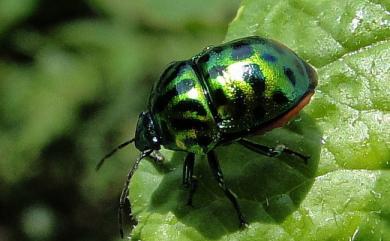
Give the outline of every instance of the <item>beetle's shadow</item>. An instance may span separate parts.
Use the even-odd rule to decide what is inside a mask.
[[[227,185],[236,193],[244,215],[250,224],[281,223],[293,212],[298,208],[313,184],[318,164],[321,147],[321,140],[322,134],[312,118],[302,112],[299,117],[284,128],[276,129],[262,136],[256,136],[250,139],[268,146],[274,146],[278,143],[282,143],[294,150],[311,156],[307,165],[302,160],[291,156],[285,155],[275,158],[266,157],[253,152],[237,144],[219,147],[216,151]],[[162,214],[173,213],[180,222],[195,229],[201,234],[209,239],[217,239],[223,236],[240,230],[237,216],[231,204],[219,188],[212,175],[205,157],[196,156],[195,174],[198,180],[198,187],[194,195],[193,208],[186,205],[189,190],[182,187],[182,167],[186,153],[175,153],[171,162],[166,164],[171,168],[164,168],[168,170],[159,186],[153,194],[150,207],[150,212],[158,212]]]

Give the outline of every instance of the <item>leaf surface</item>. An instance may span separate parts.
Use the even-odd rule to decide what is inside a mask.
[[[308,166],[298,160],[288,156],[272,158],[257,155],[235,144],[216,148],[227,183],[236,194],[250,225],[246,230],[240,230],[235,212],[214,181],[204,156],[196,159],[196,173],[199,185],[194,198],[194,207],[185,206],[188,193],[181,185],[182,165],[185,155],[181,153],[165,152],[168,162],[162,167],[157,167],[146,161],[142,163],[132,182],[130,195],[139,223],[132,234],[132,239],[145,241],[160,240],[246,240],[390,240],[390,96],[390,3],[384,0],[370,1],[357,0],[349,1],[323,0],[319,1],[303,0],[244,0],[228,30],[226,41],[250,35],[258,35],[278,40],[291,48],[316,68],[319,76],[318,88],[311,102],[297,118],[284,127],[253,138],[257,142],[272,146],[281,143],[311,156]]]

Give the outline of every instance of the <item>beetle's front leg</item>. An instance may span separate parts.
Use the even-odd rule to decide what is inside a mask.
[[[157,150],[154,150],[151,154],[150,156],[153,160],[155,164],[160,165],[162,165],[165,159],[165,158],[161,152]]]

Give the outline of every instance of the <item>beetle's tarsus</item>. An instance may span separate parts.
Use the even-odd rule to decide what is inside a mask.
[[[188,153],[185,159],[183,167],[183,186],[186,188],[190,188],[188,198],[187,205],[192,206],[192,202],[193,196],[197,187],[197,181],[195,176],[194,175],[194,168],[195,154],[191,153]]]
[[[154,150],[148,150],[143,152],[142,152],[138,159],[135,161],[132,167],[129,171],[121,193],[119,204],[118,215],[118,219],[119,229],[122,239],[123,237],[123,216],[125,204],[128,199],[129,190],[129,186],[131,179],[139,165],[140,161],[151,154]],[[132,217],[131,203],[129,202],[129,215],[132,220],[135,220],[135,223],[137,223],[136,219]]]
[[[227,198],[229,199],[237,213],[240,224],[240,226],[248,222],[246,222],[241,210],[239,203],[238,203],[236,194],[231,191],[227,186],[224,181],[223,174],[221,168],[220,168],[218,160],[214,152],[215,151],[211,151],[207,154],[209,165],[210,167],[214,177],[217,181],[219,186],[224,192]]]
[[[285,146],[284,151],[287,154],[293,155],[303,160],[306,166],[308,163],[309,158],[310,160],[310,156],[307,156],[302,154],[298,152],[296,152],[286,147]]]
[[[240,218],[239,216],[240,222],[240,227],[239,225],[240,229],[245,229],[249,227],[248,221],[247,223],[246,220],[242,215]]]
[[[296,152],[288,148],[284,145],[280,144],[273,148],[268,147],[248,140],[246,139],[241,139],[237,142],[246,148],[260,154],[271,157],[276,157],[284,153],[295,156],[303,160],[306,165],[308,164],[309,157],[298,152]]]
[[[187,205],[193,207],[193,203],[192,202],[193,198],[193,194],[194,194],[197,187],[197,181],[195,176],[191,176],[191,182],[189,186],[190,188],[190,190],[188,198]]]

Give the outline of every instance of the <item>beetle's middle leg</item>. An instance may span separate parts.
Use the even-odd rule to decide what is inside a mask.
[[[277,145],[276,147],[272,148],[253,142],[246,139],[241,139],[237,141],[237,142],[246,148],[260,154],[265,155],[270,157],[274,157],[278,156],[283,153],[284,153],[295,156],[300,158],[307,164],[308,161],[310,157],[294,151],[290,149],[283,145]]]
[[[227,186],[224,181],[223,174],[216,156],[214,152],[215,151],[211,151],[207,154],[208,158],[209,165],[214,176],[217,181],[219,186],[224,192],[226,196],[231,202],[235,209],[240,223],[240,227],[245,227],[248,225],[245,218],[242,213],[239,205],[237,199],[236,194],[233,193]]]
[[[193,195],[196,189],[197,185],[197,181],[195,176],[194,175],[194,168],[195,154],[193,153],[188,153],[185,160],[183,167],[183,184],[185,187],[189,187],[189,194],[188,198],[187,205],[192,206],[192,201]]]

